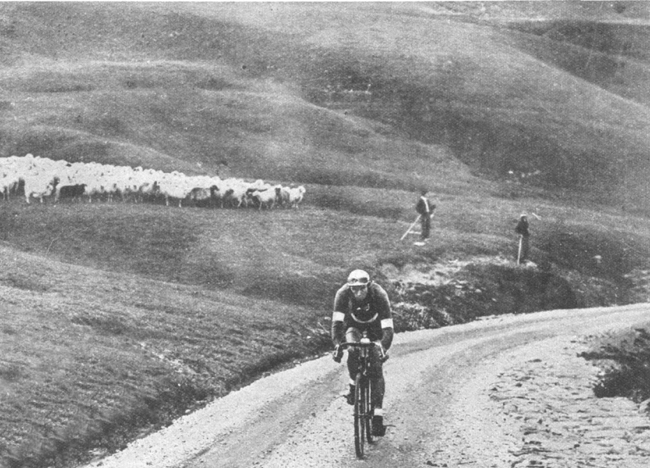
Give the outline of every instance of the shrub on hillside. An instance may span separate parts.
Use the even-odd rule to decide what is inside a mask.
[[[637,329],[632,332],[632,336],[628,337],[617,343],[608,342],[595,351],[584,352],[579,355],[587,360],[598,361],[604,367],[594,387],[594,392],[597,397],[612,397],[621,396],[629,398],[636,402],[640,402],[650,398],[650,333],[645,329]]]

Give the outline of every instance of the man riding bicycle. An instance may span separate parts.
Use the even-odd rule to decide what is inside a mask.
[[[385,352],[390,348],[393,338],[393,322],[390,302],[386,291],[379,285],[371,281],[368,273],[362,270],[354,270],[349,275],[346,283],[337,291],[334,302],[334,308],[331,334],[333,343],[337,350],[335,357],[340,357],[339,346],[344,342],[359,342],[364,331],[368,333],[370,340],[379,345],[371,348],[371,381],[373,389],[372,402],[374,409],[372,421],[372,436],[383,436],[385,432],[385,427],[383,423],[383,400],[385,389],[385,381],[383,376],[382,359]],[[350,377],[350,385],[349,392],[346,397],[348,404],[353,405],[355,392],[354,379],[356,370],[358,366],[358,350],[349,349],[347,364]]]

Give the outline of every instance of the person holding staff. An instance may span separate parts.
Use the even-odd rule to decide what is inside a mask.
[[[520,218],[515,228],[515,232],[519,235],[519,244],[517,262],[519,264],[524,264],[528,258],[529,250],[529,237],[530,239],[529,223],[527,219],[527,215],[524,213],[520,215]]]
[[[421,238],[420,242],[423,243],[427,242],[430,235],[431,221],[436,205],[430,203],[430,202],[426,196],[428,192],[426,189],[421,189],[421,196],[418,201],[415,208],[416,212],[420,215],[421,229]]]

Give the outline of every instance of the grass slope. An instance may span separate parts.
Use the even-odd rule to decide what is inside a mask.
[[[529,2],[490,4],[488,17],[480,9],[482,4],[453,2],[426,4],[222,4],[0,3],[0,156],[29,153],[72,161],[89,161],[234,176],[307,185],[307,198],[302,209],[269,211],[167,207],[162,204],[98,203],[27,204],[16,198],[0,203],[2,338],[0,345],[1,432],[0,457],[7,466],[70,466],[91,447],[108,451],[268,370],[323,349],[333,295],[349,268],[366,267],[394,294],[382,268],[481,257],[513,258],[513,225],[522,209],[539,213],[543,220],[532,220],[534,261],[565,273],[574,288],[595,280],[627,288],[627,275],[647,267],[649,222],[646,217],[619,212],[618,205],[643,211],[649,137],[643,30],[630,23],[613,36],[633,45],[625,56],[603,47],[596,51],[565,31],[560,38],[545,29],[558,18],[586,19],[645,18],[637,5],[620,13],[550,3],[540,10]],[[419,251],[398,240],[413,219],[414,190],[429,187],[437,204],[433,244]],[[536,186],[505,178],[509,171],[528,173],[540,170]],[[604,73],[612,52],[617,54],[617,78]],[[542,11],[549,15],[533,29],[529,23]],[[578,291],[589,301],[600,304],[604,299]]]
[[[27,147],[46,148],[51,155],[114,160],[120,156],[146,165],[156,162],[135,154],[143,147],[182,161],[206,164],[208,169],[226,158],[235,174],[254,177],[271,172],[271,177],[314,180],[315,174],[290,173],[296,162],[327,161],[336,154],[374,155],[380,161],[396,156],[374,152],[387,131],[391,141],[395,133],[449,148],[456,157],[483,173],[502,175],[511,170],[528,173],[539,169],[541,182],[580,188],[602,200],[644,201],[647,194],[641,180],[647,173],[648,109],[633,96],[614,94],[617,89],[638,87],[647,72],[647,62],[638,62],[639,78],[624,79],[620,87],[604,86],[604,79],[588,81],[583,77],[599,70],[577,65],[567,71],[567,63],[597,63],[608,58],[607,51],[594,51],[572,43],[472,22],[452,21],[412,7],[389,5],[373,8],[320,4],[303,5],[161,4],[115,5],[19,4],[4,7],[13,19],[6,34],[14,65],[5,80],[9,93],[6,100],[4,154],[19,153]],[[382,126],[349,125],[345,115],[366,117]],[[338,112],[342,117],[310,111],[307,101]],[[625,36],[638,49],[647,44],[646,35]],[[338,139],[327,138],[327,129],[337,130]]]
[[[394,294],[381,272],[382,265],[400,266],[476,256],[509,257],[514,249],[511,228],[523,202],[455,195],[440,196],[432,247],[415,252],[409,242],[397,242],[407,223],[382,215],[387,207],[376,202],[377,189],[355,189],[354,207],[321,208],[310,203],[299,210],[270,211],[168,207],[154,204],[63,203],[26,206],[20,199],[2,204],[6,241],[1,252],[4,268],[0,279],[4,316],[0,381],[6,393],[0,426],[6,435],[1,453],[9,466],[69,466],[90,447],[100,448],[95,454],[121,446],[128,439],[159,427],[195,404],[201,404],[278,365],[323,349],[332,297],[347,270],[358,265],[368,269]],[[619,282],[630,271],[647,265],[648,220],[583,209],[564,207],[529,199],[544,216],[544,223],[534,223],[534,260],[551,262],[575,275]],[[412,194],[389,190],[382,201],[393,199],[392,210],[400,217]],[[602,301],[581,290],[585,306]],[[594,267],[593,256],[602,254],[602,266]],[[496,284],[492,292],[502,291],[504,284]],[[581,283],[574,276],[569,282],[575,287]],[[351,192],[341,192],[341,200],[347,200]],[[519,281],[513,268],[509,276]]]
[[[299,340],[302,353],[309,344],[303,325],[304,316],[316,313],[265,301],[257,302],[233,295],[149,280],[129,274],[107,273],[19,253],[3,246],[1,254],[5,267],[1,279],[3,317],[0,380],[2,384],[2,466],[38,466],[42,464],[68,465],[89,442],[101,446],[125,432],[133,438],[132,426],[144,431],[151,423],[158,427],[170,418],[199,401],[224,394],[247,378],[297,355],[290,347]]]

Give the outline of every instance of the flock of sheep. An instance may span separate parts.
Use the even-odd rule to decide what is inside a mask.
[[[23,157],[13,156],[0,158],[0,188],[5,201],[11,193],[19,193],[19,187],[24,187],[24,196],[28,204],[33,196],[43,202],[44,197],[53,198],[56,203],[62,198],[81,199],[85,197],[91,203],[93,198],[111,201],[117,196],[124,201],[129,199],[135,202],[164,198],[167,205],[172,201],[177,201],[179,208],[185,200],[197,205],[205,205],[213,207],[251,207],[271,209],[276,206],[297,208],[302,201],[305,191],[304,186],[290,187],[269,184],[261,180],[249,182],[236,178],[221,179],[215,176],[188,176],[176,171],[169,173],[140,167],[118,166],[95,163],[72,163],[62,160],[54,160],[28,154]]]

